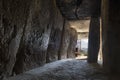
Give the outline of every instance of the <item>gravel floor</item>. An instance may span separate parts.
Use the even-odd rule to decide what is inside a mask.
[[[62,60],[47,64],[42,67],[37,68],[29,71],[23,74],[21,74],[7,80],[111,80],[107,78],[98,64],[89,64],[85,61],[87,60],[83,60],[69,59],[65,59],[67,60]]]

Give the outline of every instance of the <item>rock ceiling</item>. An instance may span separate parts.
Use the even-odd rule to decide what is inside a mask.
[[[69,20],[73,20],[71,21],[70,22],[71,27],[75,28],[76,29],[78,33],[78,37],[81,39],[82,38],[87,38],[88,36],[89,29],[90,17],[93,16],[100,16],[100,7],[101,9],[100,2],[102,0],[91,0],[93,1],[89,0],[55,0],[57,1],[57,5],[61,12],[64,17]]]
[[[76,21],[69,21],[71,27],[76,29],[78,33],[87,32],[89,32],[89,26],[90,20],[78,20]]]
[[[87,38],[88,38],[88,34],[89,30],[90,19],[86,20],[79,20],[69,21],[71,27],[76,29],[78,33],[78,39]]]
[[[77,19],[81,20],[86,19],[88,17],[93,16],[97,16],[101,14],[99,14],[100,12],[100,1],[102,0],[91,0],[93,1],[89,0],[57,0],[57,4],[61,12],[64,17],[70,20],[79,20]],[[94,7],[95,6],[97,7]]]

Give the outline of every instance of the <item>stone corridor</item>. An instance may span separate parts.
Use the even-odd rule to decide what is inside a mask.
[[[120,0],[0,0],[0,80],[58,80],[120,80],[119,75],[120,77]],[[84,36],[88,37],[88,47],[87,52],[88,57],[87,60],[83,60],[75,59],[76,55],[74,53],[78,52],[78,48],[76,47],[77,41],[80,37],[80,34]],[[99,56],[98,55],[99,51],[101,53],[103,65],[101,66],[97,64]],[[84,31],[81,29],[89,27],[88,31]],[[80,30],[76,30],[77,27]],[[77,20],[78,24],[76,24]],[[80,49],[81,51],[81,46]]]

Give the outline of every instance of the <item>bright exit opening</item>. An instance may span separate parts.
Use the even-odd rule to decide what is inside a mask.
[[[88,20],[84,20],[70,21],[70,23],[71,27],[76,29],[78,34],[77,43],[75,52],[76,58],[77,59],[87,59],[88,51],[88,39],[89,31],[90,19],[86,19]]]

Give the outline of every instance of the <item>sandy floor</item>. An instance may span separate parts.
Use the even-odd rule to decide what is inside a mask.
[[[78,59],[86,60],[87,58],[87,56],[83,56],[79,55],[75,58]]]

